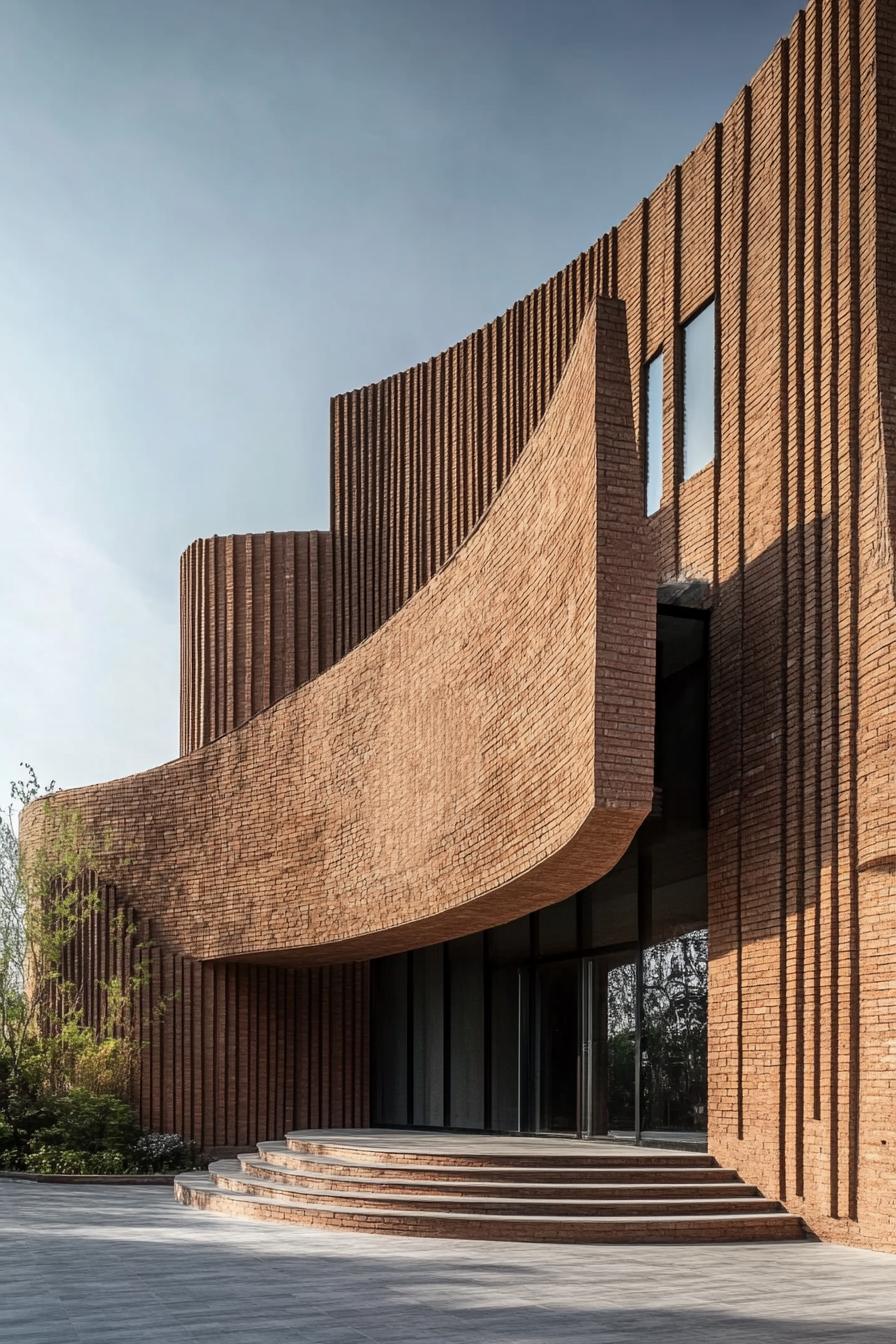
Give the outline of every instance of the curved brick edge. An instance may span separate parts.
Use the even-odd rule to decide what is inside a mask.
[[[758,1241],[803,1238],[802,1221],[788,1214],[717,1214],[646,1218],[612,1217],[590,1219],[570,1217],[476,1216],[454,1213],[437,1215],[352,1211],[324,1206],[309,1207],[261,1196],[252,1197],[219,1190],[211,1181],[185,1174],[175,1179],[175,1197],[183,1204],[205,1210],[318,1228],[377,1234],[462,1239],[588,1244],[611,1243]]]
[[[365,1162],[291,1154],[287,1152],[276,1157],[283,1167],[300,1172],[317,1174],[324,1171],[335,1179],[363,1179],[377,1172],[403,1176],[431,1183],[451,1179],[475,1182],[487,1177],[488,1181],[517,1183],[522,1176],[553,1184],[576,1182],[586,1183],[602,1170],[610,1172],[619,1182],[636,1182],[642,1177],[644,1169],[634,1165],[608,1165],[604,1168],[565,1166],[561,1167],[479,1166],[442,1164],[430,1166],[416,1165],[412,1168],[397,1164]],[[664,1167],[655,1166],[648,1168],[652,1174],[668,1183],[688,1183],[715,1184],[738,1179],[735,1169],[710,1166],[703,1168]],[[269,1147],[262,1143],[259,1149],[269,1153]]]
[[[64,792],[22,814],[25,849],[37,842],[58,806],[72,806],[110,842],[102,876],[129,898],[164,946],[191,957],[308,963],[356,960],[477,930],[564,898],[605,873],[621,856],[651,806],[655,598],[633,424],[624,305],[601,298],[591,309],[548,410],[487,514],[445,567],[392,618],[339,663],[228,735],[166,766],[104,786]]]
[[[701,1154],[651,1152],[638,1155],[636,1162],[629,1153],[588,1154],[526,1154],[501,1152],[497,1145],[490,1151],[486,1148],[476,1154],[468,1151],[451,1153],[416,1152],[400,1148],[400,1137],[394,1147],[353,1146],[350,1142],[330,1142],[303,1138],[300,1132],[286,1134],[287,1148],[293,1153],[347,1159],[355,1167],[371,1166],[379,1169],[385,1164],[393,1169],[407,1168],[410,1174],[421,1168],[465,1168],[562,1169],[578,1171],[595,1171],[636,1166],[640,1168],[717,1169],[718,1165],[714,1158]]]
[[[614,1199],[648,1198],[673,1186],[677,1197],[685,1198],[710,1186],[713,1198],[732,1194],[753,1197],[760,1193],[755,1187],[744,1185],[733,1172],[722,1173],[725,1178],[711,1181],[682,1179],[679,1170],[646,1172],[612,1169],[601,1174],[606,1178],[596,1182],[594,1172],[583,1172],[579,1181],[554,1171],[506,1171],[496,1176],[493,1170],[471,1171],[465,1168],[450,1172],[397,1175],[387,1165],[376,1169],[377,1175],[359,1174],[348,1168],[339,1168],[344,1174],[333,1173],[323,1164],[303,1163],[296,1165],[288,1161],[285,1153],[278,1153],[274,1162],[263,1155],[270,1149],[261,1143],[257,1153],[237,1156],[241,1169],[246,1173],[286,1185],[299,1184],[308,1189],[374,1192],[398,1195],[411,1192],[455,1192],[459,1189],[472,1195],[497,1195],[511,1183],[518,1198],[554,1197],[560,1199],[588,1199],[598,1189]]]

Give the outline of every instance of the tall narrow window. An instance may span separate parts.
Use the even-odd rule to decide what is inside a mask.
[[[715,456],[716,339],[715,334],[715,301],[712,301],[684,326],[684,434],[683,475],[685,480],[712,462]]]
[[[646,372],[647,392],[646,421],[646,511],[648,515],[655,513],[660,507],[663,489],[663,354],[661,350],[648,364]]]

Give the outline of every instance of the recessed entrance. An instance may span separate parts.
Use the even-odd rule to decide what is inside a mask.
[[[580,1127],[581,1076],[582,1070],[580,1032],[581,1006],[581,962],[569,960],[541,965],[535,973],[536,1023],[537,1110],[536,1129],[541,1132],[576,1133]]]
[[[706,623],[701,612],[660,612],[658,620],[656,767],[656,808],[619,864],[603,878],[567,900],[489,931],[372,963],[372,1120],[377,1124],[591,1137],[608,1134],[629,1139],[699,1136],[706,1128],[706,1016],[707,986],[706,881]]]

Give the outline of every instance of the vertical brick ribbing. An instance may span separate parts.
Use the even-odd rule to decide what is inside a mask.
[[[333,664],[336,656],[333,579],[334,549],[330,532],[256,534],[196,541],[181,559],[181,624],[183,644],[181,663],[181,753],[189,752],[228,732]]]
[[[602,268],[607,294],[614,283],[617,252],[608,236],[525,299],[449,351],[377,385],[332,399],[331,410],[333,472],[331,522],[339,562],[334,565],[335,643],[339,657],[378,627],[445,563],[479,521],[546,410],[595,289],[596,248],[607,253]]]
[[[314,971],[217,963],[198,963],[153,943],[150,923],[139,921],[111,886],[103,886],[99,908],[88,917],[66,951],[65,976],[90,987],[84,1018],[96,1027],[106,1011],[101,987],[115,974],[126,988],[137,967],[145,963],[149,971],[146,987],[137,997],[131,1032],[143,1045],[133,1096],[143,1124],[153,1128],[180,1132],[211,1148],[247,1145],[314,1122],[362,1126],[366,1121],[366,965],[354,965]]]
[[[896,9],[873,0],[814,0],[716,128],[621,225],[489,325],[425,363],[331,404],[332,532],[217,538],[193,544],[181,559],[181,747],[186,753],[225,733],[332,664],[388,619],[470,536],[545,414],[594,294],[618,294],[628,306],[632,409],[644,461],[644,362],[665,350],[664,503],[651,522],[658,580],[701,576],[712,584],[710,827],[710,1133],[713,1152],[765,1190],[783,1193],[824,1233],[896,1246],[892,958],[896,935],[893,895],[895,652],[892,558],[896,525],[896,345],[891,314],[896,297]],[[154,947],[151,980],[137,1007],[136,1033],[147,1042],[137,1100],[148,1123],[180,1123],[208,1144],[251,1141],[295,1124],[363,1123],[367,1114],[367,967],[306,971],[196,964]],[[717,325],[717,461],[683,481],[682,324],[715,295]],[[87,986],[91,1017],[102,1014],[101,981],[115,964],[131,965],[148,926],[111,957],[111,904],[104,918],[90,920],[71,955],[71,978]],[[157,1007],[174,994],[174,1008],[162,1022]]]
[[[886,129],[896,86],[896,19],[891,8],[870,0],[814,0],[710,136],[623,224],[489,326],[415,371],[413,377],[438,387],[438,452],[418,451],[428,423],[403,413],[377,425],[376,452],[353,452],[389,496],[403,561],[402,582],[391,586],[366,572],[362,539],[353,539],[353,563],[335,577],[338,594],[381,582],[377,622],[389,616],[469,535],[546,410],[591,295],[617,293],[628,302],[636,428],[643,458],[643,365],[661,346],[666,353],[664,501],[653,525],[659,579],[699,575],[713,582],[710,918],[713,947],[711,999],[711,1123],[719,1153],[806,1208],[816,1221],[855,1222],[861,1212],[862,1153],[874,1151],[865,1097],[873,1085],[861,1073],[862,1020],[883,1049],[884,1033],[859,986],[867,951],[880,978],[886,961],[860,922],[883,878],[863,877],[861,858],[895,822],[891,766],[885,765],[887,672],[892,666],[892,577],[885,558],[893,542],[892,438],[878,438],[881,397],[888,412],[889,383],[879,376],[871,344],[882,341],[892,369],[889,328],[878,332],[879,292],[896,292],[881,236],[889,229],[896,161]],[[715,294],[719,352],[716,467],[683,482],[682,324]],[[365,483],[350,473],[334,480],[334,528]],[[363,622],[336,635],[345,650],[372,630]],[[431,559],[427,553],[428,524],[439,539]],[[879,604],[870,618],[862,592]],[[865,781],[883,780],[877,796]]]

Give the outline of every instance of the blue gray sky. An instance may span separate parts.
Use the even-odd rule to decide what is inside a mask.
[[[177,754],[178,555],[197,535],[325,526],[328,522],[328,398],[424,358],[489,320],[618,221],[703,136],[789,25],[797,0],[451,0],[0,0],[0,724],[0,781],[17,774],[20,759],[68,787],[143,769]]]

